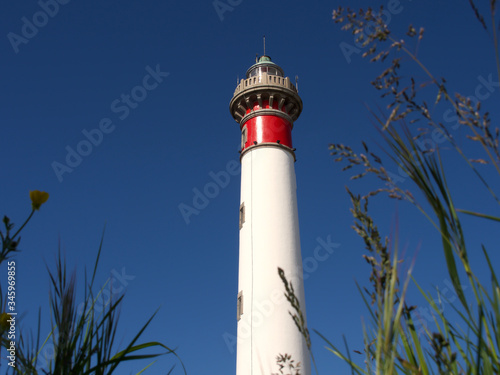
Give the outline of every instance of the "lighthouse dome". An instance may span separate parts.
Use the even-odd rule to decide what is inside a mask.
[[[261,76],[263,72],[270,75],[274,75],[284,77],[284,73],[281,67],[274,63],[269,56],[264,55],[259,58],[258,62],[253,65],[247,70],[246,77],[248,78],[256,76]]]

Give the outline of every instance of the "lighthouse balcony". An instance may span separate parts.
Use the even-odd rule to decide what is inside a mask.
[[[298,118],[302,110],[302,101],[295,86],[291,83],[288,77],[283,77],[264,73],[260,75],[241,80],[230,103],[230,110],[235,120],[242,125],[245,120],[256,115],[272,114],[273,110],[275,115],[288,117],[291,124]]]
[[[233,96],[235,96],[241,92],[259,86],[276,86],[291,90],[298,94],[298,91],[294,84],[290,81],[289,77],[283,77],[276,75],[263,72],[263,73],[246,79],[242,79],[236,88]]]

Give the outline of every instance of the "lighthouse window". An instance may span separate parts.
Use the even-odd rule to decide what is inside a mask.
[[[245,207],[243,202],[240,206],[239,215],[239,229],[241,229],[245,221]]]
[[[241,318],[242,313],[243,315],[243,295],[241,290],[238,294],[237,299],[237,320],[239,321]]]
[[[259,66],[252,69],[248,74],[247,78],[249,78],[262,75],[262,73],[266,73],[270,75],[283,76],[282,72],[280,71],[276,68],[272,66]]]
[[[268,69],[268,73],[272,75],[278,75],[278,72],[276,68],[270,67]]]
[[[242,134],[241,145],[241,149],[243,149],[244,148],[247,141],[247,129],[246,126],[243,130]]]

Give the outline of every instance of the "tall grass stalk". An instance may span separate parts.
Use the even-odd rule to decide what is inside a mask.
[[[101,312],[95,307],[105,288],[109,288],[111,297],[113,295],[112,286],[108,281],[94,296],[94,285],[98,263],[102,249],[102,237],[97,256],[91,280],[88,284],[85,275],[85,293],[83,306],[79,312],[76,300],[76,279],[75,274],[68,275],[66,264],[59,251],[55,271],[48,271],[52,286],[50,294],[52,330],[41,346],[31,344],[32,351],[27,358],[19,357],[19,364],[14,373],[19,374],[49,374],[53,375],[74,374],[85,375],[89,374],[104,375],[115,373],[119,366],[123,367],[128,361],[151,360],[165,354],[172,354],[178,358],[186,374],[184,366],[175,351],[159,342],[151,342],[139,343],[139,339],[157,313],[155,313],[145,322],[130,342],[124,348],[119,349],[115,341],[118,327],[119,311],[124,295],[105,303]],[[54,349],[54,355],[48,362],[47,368],[40,368],[37,364],[43,349],[48,345],[52,345]],[[151,366],[152,361],[137,373],[142,373]],[[158,349],[158,353],[148,353],[148,349]],[[26,352],[30,352],[29,347]]]
[[[500,289],[494,267],[484,246],[482,252],[488,265],[489,285],[485,284],[483,275],[479,278],[469,261],[469,252],[480,250],[467,248],[461,217],[466,215],[477,220],[500,221],[500,217],[488,213],[478,212],[472,207],[457,207],[446,177],[447,169],[438,144],[431,148],[422,148],[419,140],[426,137],[430,131],[438,131],[456,153],[455,164],[461,159],[478,179],[496,206],[500,205],[496,186],[490,185],[500,173],[499,128],[492,129],[489,114],[482,112],[480,103],[474,104],[465,96],[458,93],[450,95],[445,78],[437,78],[418,57],[418,49],[425,31],[410,24],[405,38],[393,35],[383,20],[382,12],[371,9],[357,11],[339,8],[333,12],[333,19],[355,35],[358,42],[367,50],[362,57],[369,57],[371,62],[389,63],[372,83],[388,102],[388,116],[372,113],[382,136],[385,153],[394,165],[404,171],[412,182],[413,191],[401,189],[380,158],[363,142],[364,153],[357,153],[351,147],[341,144],[331,144],[330,149],[336,161],[346,163],[344,170],[355,168],[362,170],[351,179],[362,178],[367,175],[376,176],[382,184],[361,197],[348,190],[352,202],[353,228],[364,241],[368,254],[364,256],[371,268],[370,288],[358,287],[371,317],[364,325],[364,365],[352,360],[350,353],[339,349],[336,345],[318,333],[326,342],[330,351],[347,362],[354,374],[500,374]],[[440,235],[440,243],[446,263],[446,269],[458,298],[457,302],[450,301],[438,290],[438,302],[411,276],[411,269],[403,276],[398,252],[397,237],[392,241],[382,237],[368,211],[368,201],[379,194],[387,194],[390,198],[404,200],[414,205],[433,226]],[[483,158],[470,158],[447,126],[434,119],[428,103],[423,97],[431,97],[434,107],[448,105],[458,117],[460,123],[468,132],[467,139],[481,147]],[[407,301],[408,288],[416,288],[424,297],[432,311],[432,326],[423,323],[417,308]],[[490,7],[496,65],[500,75],[500,60],[495,19],[496,1],[490,1]],[[411,76],[400,74],[402,63],[412,61],[421,72]],[[474,2],[470,0],[472,9],[482,26],[487,29],[484,18]],[[444,302],[453,307],[453,314],[444,313],[442,306]],[[486,166],[480,170],[475,166],[479,163]],[[472,292],[464,294],[464,286]]]

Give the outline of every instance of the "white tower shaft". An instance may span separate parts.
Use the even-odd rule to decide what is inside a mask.
[[[302,267],[296,194],[296,183],[293,154],[279,147],[271,146],[255,148],[246,153],[242,158],[241,207],[244,207],[244,220],[240,232],[239,295],[242,300],[242,313],[238,322],[237,361],[237,375],[273,374],[277,372],[276,357],[280,354],[289,354],[296,364],[301,363],[301,374],[310,374],[309,356],[305,341],[288,312],[293,310],[284,295],[284,285],[278,274],[278,267],[283,269],[289,281],[293,283],[296,295],[300,301],[304,302],[304,292],[302,278]]]

